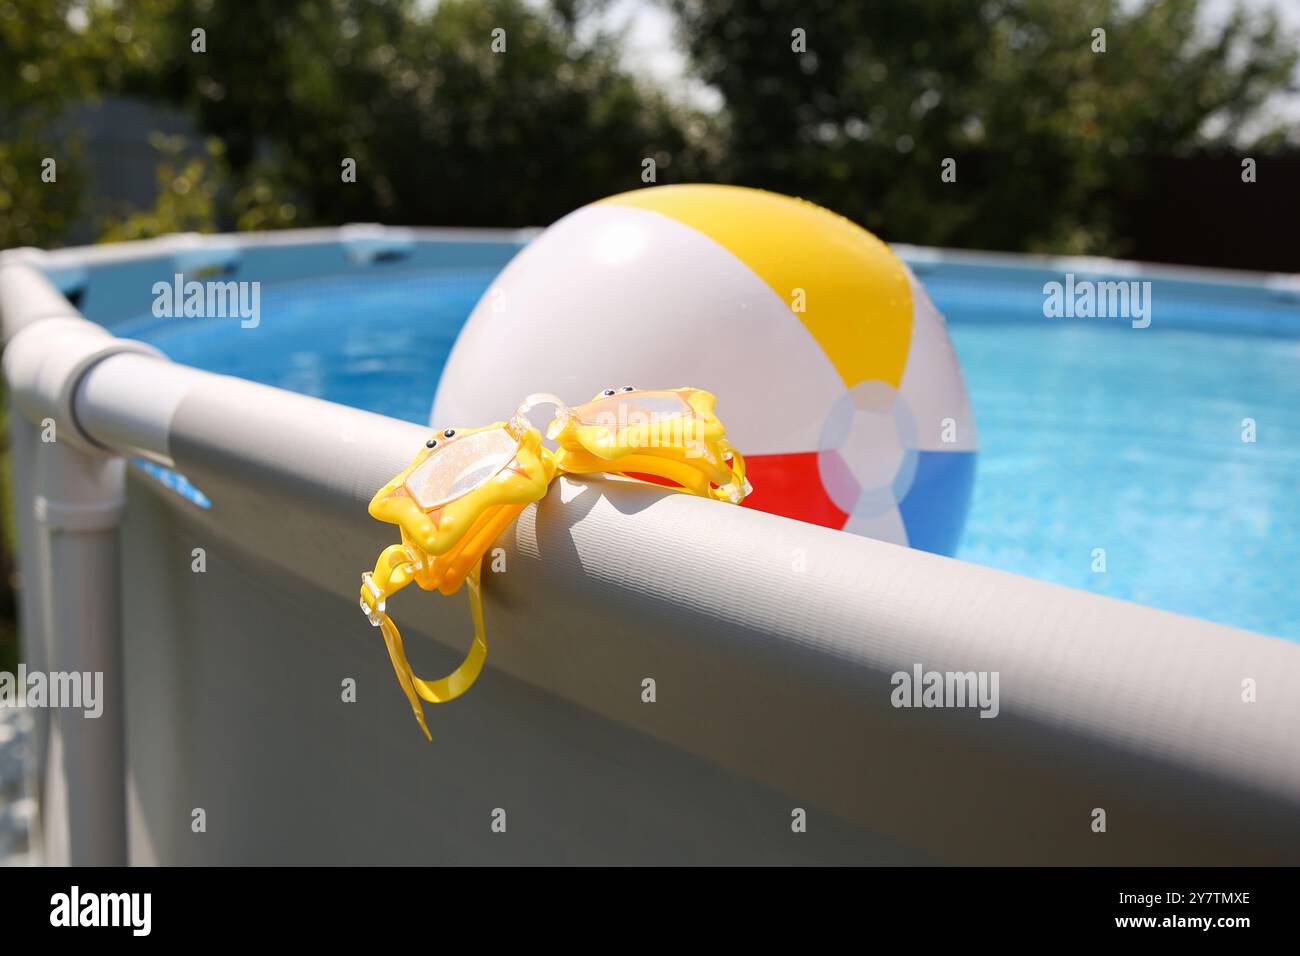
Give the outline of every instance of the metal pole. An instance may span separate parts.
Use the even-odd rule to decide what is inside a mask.
[[[51,706],[51,757],[45,781],[46,804],[42,813],[45,861],[50,864],[117,866],[127,863],[124,710],[122,695],[118,526],[124,501],[124,460],[86,455],[65,443],[56,442],[40,446],[34,510],[48,564],[43,570],[50,587],[47,625],[51,652],[47,680]],[[55,700],[56,685],[62,696]]]
[[[77,389],[88,371],[108,356],[127,351],[158,353],[144,345],[115,339],[102,328],[83,320],[37,271],[21,265],[6,268],[0,302],[7,337],[3,368],[11,389],[15,421],[18,508],[23,512],[24,568],[32,601],[24,610],[25,620],[37,619],[44,643],[31,658],[45,687],[48,741],[44,749],[41,818],[44,861],[50,864],[123,865],[127,862],[125,761],[118,531],[125,495],[125,460],[91,440],[79,427],[74,407]]]

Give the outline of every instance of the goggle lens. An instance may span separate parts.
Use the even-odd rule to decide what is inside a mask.
[[[617,441],[622,431],[630,427],[661,427],[676,420],[693,414],[692,408],[679,394],[672,392],[632,392],[601,398],[573,409],[573,414],[582,425],[604,429]]]
[[[428,511],[461,497],[484,485],[504,469],[515,457],[519,449],[519,441],[503,428],[494,428],[448,440],[433,450],[425,461],[411,472],[405,483],[408,492],[422,510]]]

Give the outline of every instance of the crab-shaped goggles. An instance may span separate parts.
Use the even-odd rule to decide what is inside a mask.
[[[672,485],[692,494],[738,504],[750,491],[741,455],[727,444],[724,427],[714,413],[715,396],[694,388],[647,392],[626,386],[607,389],[583,405],[569,407],[552,395],[530,395],[509,420],[474,429],[449,428],[429,438],[412,463],[375,494],[368,508],[373,518],[400,526],[402,541],[382,552],[373,571],[362,575],[360,606],[372,624],[381,630],[398,679],[426,736],[430,737],[420,701],[443,703],[463,694],[479,676],[487,653],[480,584],[482,558],[499,535],[526,505],[542,499],[556,473],[618,475]],[[398,630],[385,610],[387,598],[413,581],[423,589],[450,595],[467,581],[475,634],[470,650],[459,668],[440,680],[426,681],[413,675]],[[541,433],[526,419],[527,412],[539,404],[554,404],[558,410],[546,434],[560,446],[554,453],[543,446]]]

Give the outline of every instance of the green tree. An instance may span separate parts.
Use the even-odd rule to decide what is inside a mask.
[[[144,33],[131,25],[162,16],[175,7],[171,0],[0,0],[0,249],[24,244],[48,248],[62,244],[67,227],[86,210],[87,179],[82,170],[82,144],[69,111],[121,88],[126,79],[158,70],[158,52]]]
[[[74,135],[56,132],[52,123],[73,98],[84,96],[94,88],[94,78],[86,69],[88,39],[83,32],[68,36],[67,18],[74,4],[61,0],[52,2],[3,0],[0,8],[0,249],[21,245],[42,245],[58,239],[79,208],[81,193],[74,160],[78,149]],[[54,181],[43,181],[47,160],[53,160]]]
[[[544,223],[609,192],[639,187],[643,159],[656,158],[661,181],[697,178],[706,159],[697,145],[702,118],[685,114],[620,68],[616,38],[579,30],[585,7],[568,2],[545,8],[518,0],[444,0],[433,7],[404,0],[335,0],[307,3],[259,0],[230,4],[175,0],[162,15],[128,23],[149,40],[157,61],[126,79],[124,90],[183,104],[197,116],[204,131],[221,139],[238,194],[249,204],[242,221],[258,225],[375,220],[398,224],[517,225]],[[342,183],[343,160],[356,161],[356,183]],[[205,52],[195,52],[194,29],[203,29]]]
[[[680,19],[680,36],[701,79],[722,93],[728,130],[722,174],[729,181],[792,193],[823,204],[894,240],[952,246],[1123,254],[1124,195],[1160,185],[1145,181],[1143,158],[1240,141],[1270,95],[1287,88],[1297,64],[1297,43],[1268,15],[1253,19],[1239,10],[1211,37],[1198,32],[1197,4],[1188,0],[889,0],[860,4],[828,0],[667,0]],[[1263,129],[1251,138],[1262,146],[1278,142],[1279,130]],[[956,182],[941,181],[945,158],[956,159]],[[1105,29],[1106,52],[1094,51],[1097,28]],[[799,30],[804,31],[806,52],[795,52]]]
[[[183,138],[155,133],[150,136],[150,143],[162,158],[156,170],[157,195],[153,207],[147,210],[133,210],[119,216],[109,216],[101,225],[100,242],[112,242],[138,240],[180,232],[211,232],[215,230],[218,191],[223,180],[223,145],[214,138],[205,145],[205,155],[185,157]]]

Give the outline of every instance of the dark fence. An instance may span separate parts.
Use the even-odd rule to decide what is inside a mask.
[[[1126,195],[1122,213],[1125,219],[1126,257],[1145,261],[1277,272],[1300,273],[1300,153],[1256,157],[1255,183],[1242,182],[1242,154],[1152,158],[1142,179],[1148,185],[1141,193]]]

